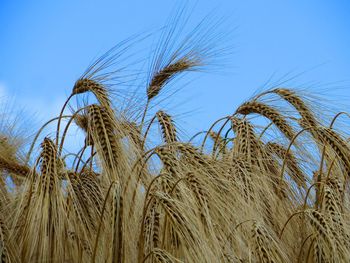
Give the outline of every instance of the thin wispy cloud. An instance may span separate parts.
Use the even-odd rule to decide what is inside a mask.
[[[5,83],[4,83],[0,81],[0,98],[1,98],[5,97],[7,93],[6,92],[7,89]]]

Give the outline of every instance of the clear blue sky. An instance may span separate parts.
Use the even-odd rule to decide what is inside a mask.
[[[309,86],[315,90],[325,84],[329,88],[340,86],[344,88],[336,94],[341,95],[350,95],[349,83],[350,55],[350,1],[290,0],[240,1],[230,0],[204,1],[198,0],[191,21],[200,21],[203,16],[215,8],[217,13],[228,17],[226,24],[235,30],[230,40],[235,49],[228,59],[231,67],[223,74],[205,74],[192,82],[189,87],[173,98],[173,104],[181,106],[176,114],[193,110],[190,114],[179,116],[178,122],[182,128],[191,132],[204,129],[216,119],[231,112],[257,89],[262,87],[272,75],[275,81],[287,74],[294,75],[306,71],[303,75],[288,83],[289,86]],[[13,98],[31,114],[36,112],[40,118],[45,119],[55,115],[71,89],[75,81],[94,58],[120,41],[135,33],[159,28],[164,24],[176,1],[154,0],[140,1],[130,0],[126,1],[108,0],[93,1],[87,0],[34,1],[0,0],[0,95]],[[185,98],[187,103],[181,104]]]

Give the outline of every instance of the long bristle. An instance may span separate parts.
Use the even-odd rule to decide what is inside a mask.
[[[160,104],[149,105],[162,96],[163,89],[182,73],[201,70],[221,54],[220,34],[215,33],[215,26],[203,22],[184,38],[180,38],[182,27],[182,10],[164,29],[148,72],[138,69],[137,74],[146,74],[136,79],[144,82],[134,84],[135,79],[124,82],[127,86],[147,87],[146,93],[130,90],[121,96],[114,96],[120,86],[109,83],[117,79],[121,68],[118,64],[139,38],[134,38],[114,47],[94,62],[75,83],[72,91],[58,116],[48,121],[40,128],[32,142],[22,144],[11,132],[12,124],[4,129],[0,126],[0,262],[109,262],[113,263],[228,262],[350,262],[350,189],[349,184],[350,166],[349,119],[338,121],[338,113],[328,125],[326,116],[335,116],[324,108],[315,106],[308,98],[291,89],[281,88],[266,91],[238,107],[234,114],[221,117],[205,130],[198,133],[187,142],[181,139],[187,134],[182,131],[174,115],[169,115]],[[56,141],[46,137],[47,124],[58,121],[56,130],[48,130],[56,134]],[[269,94],[274,99],[263,103],[262,98]],[[72,111],[71,115],[64,115],[66,107]],[[152,117],[148,120],[148,106]],[[160,129],[154,129],[157,122]]]

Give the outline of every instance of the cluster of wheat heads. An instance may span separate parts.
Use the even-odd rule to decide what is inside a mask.
[[[173,117],[163,109],[158,109],[150,116],[147,111],[158,106],[153,102],[168,83],[182,73],[198,69],[204,65],[207,58],[216,54],[210,41],[202,42],[204,36],[209,37],[206,30],[200,34],[193,34],[171,53],[169,35],[165,35],[153,63],[152,73],[147,82],[143,107],[127,98],[122,109],[114,101],[109,84],[116,72],[100,73],[112,65],[127,48],[121,44],[117,53],[114,48],[93,64],[75,84],[69,97],[58,116],[44,124],[24,153],[17,138],[4,131],[0,138],[0,167],[1,171],[0,198],[0,248],[1,262],[121,262],[126,263],[183,262],[350,262],[349,199],[350,148],[346,130],[335,130],[334,125],[338,117],[348,115],[342,111],[327,123],[324,111],[318,111],[308,98],[290,89],[275,88],[258,95],[241,105],[233,114],[217,120],[206,132],[199,133],[188,141],[181,141]],[[74,124],[84,136],[84,147],[74,152],[67,151],[65,140]],[[53,136],[41,137],[49,123],[57,123]],[[160,127],[158,143],[154,135],[149,135],[153,125]],[[75,106],[69,103],[74,96],[77,102]],[[90,102],[83,96],[88,94],[93,98]],[[69,104],[71,113],[65,116]]]

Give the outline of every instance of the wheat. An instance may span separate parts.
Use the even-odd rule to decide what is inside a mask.
[[[154,97],[158,95],[162,88],[167,83],[179,73],[187,71],[196,66],[198,66],[198,62],[195,61],[188,57],[183,57],[175,61],[173,61],[168,64],[163,68],[154,74],[149,85],[147,89],[147,94],[148,100],[150,100],[154,98]]]
[[[177,141],[177,138],[176,129],[172,119],[171,116],[162,111],[158,111],[156,115],[162,131],[164,141],[167,143],[173,143]]]
[[[295,107],[295,108],[303,118],[303,119],[307,124],[307,126],[315,127],[318,123],[312,112],[302,99],[292,90],[279,88],[272,91],[280,96],[288,102],[293,106]]]
[[[83,93],[88,92],[92,92],[103,107],[107,108],[111,108],[111,104],[107,90],[103,85],[93,80],[87,78],[83,78],[76,81],[73,88],[72,93],[74,95]]]
[[[14,161],[8,160],[5,159],[0,157],[0,169],[4,170],[10,173],[12,173],[19,176],[23,176],[24,177],[28,175],[30,171],[30,169],[28,166],[19,164],[19,163]]]
[[[266,262],[270,263],[275,262],[283,262],[283,255],[281,251],[279,251],[277,244],[269,234],[267,230],[260,224],[256,222],[254,222],[253,227],[253,238],[255,247],[255,251],[257,259],[261,262]]]
[[[242,105],[238,108],[236,112],[241,114],[246,115],[253,113],[260,114],[269,119],[275,124],[278,128],[288,139],[292,139],[294,136],[294,132],[290,125],[289,125],[285,119],[278,111],[271,107],[267,105],[257,101],[250,101],[252,102],[247,102]]]
[[[327,144],[332,148],[342,161],[347,175],[350,175],[350,161],[349,148],[340,136],[332,130],[328,128],[324,128],[320,127],[317,129],[317,133],[321,139],[324,144]]]
[[[175,118],[161,109],[161,105],[153,102],[162,99],[163,88],[183,73],[200,70],[224,52],[215,41],[222,38],[214,32],[217,24],[207,27],[204,21],[176,47],[181,10],[164,32],[154,55],[150,72],[138,71],[139,78],[113,84],[119,77],[120,69],[113,68],[130,47],[127,41],[113,48],[95,62],[76,82],[59,115],[45,123],[34,135],[33,140],[15,135],[12,124],[1,118],[0,129],[0,258],[1,262],[116,262],[120,263],[191,262],[350,262],[350,197],[349,193],[350,155],[348,120],[335,123],[339,113],[327,128],[316,116],[329,115],[325,109],[311,104],[307,97],[300,96],[293,90],[280,88],[267,91],[238,107],[234,114],[219,118],[204,132],[199,132],[187,142],[181,140]],[[47,126],[54,121],[58,121],[55,141],[43,136]],[[267,104],[256,99],[271,93],[278,94]],[[271,123],[261,131],[261,117],[267,118]],[[153,133],[153,123],[158,121],[161,137]],[[132,90],[131,86],[146,87],[146,94]],[[61,136],[60,124],[65,117],[69,119]],[[291,105],[294,111],[282,111],[282,103]],[[121,85],[128,85],[126,93],[118,93]],[[67,105],[74,112],[70,115],[63,115]],[[74,138],[73,144],[63,143],[68,136]],[[86,99],[85,93],[93,93],[93,101]],[[269,131],[270,126],[279,129],[279,134]],[[70,127],[74,122],[78,127],[75,134]],[[148,120],[148,106],[153,116]],[[131,64],[130,71],[139,64]],[[259,118],[251,118],[251,114],[257,114]],[[133,80],[145,82],[134,84]],[[206,143],[209,137],[213,143]],[[42,139],[40,147],[36,143]]]
[[[89,128],[88,133],[91,134],[92,139],[98,153],[106,168],[111,172],[110,177],[112,181],[121,180],[122,174],[118,171],[120,171],[122,152],[122,147],[116,135],[116,128],[115,123],[108,112],[105,108],[95,104],[88,107],[88,111],[89,121]]]

